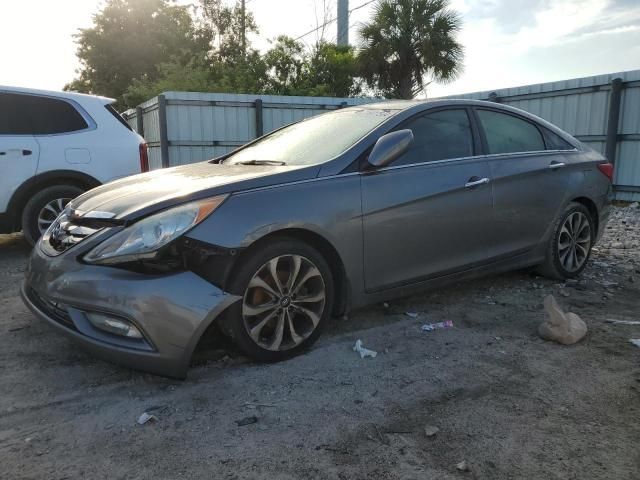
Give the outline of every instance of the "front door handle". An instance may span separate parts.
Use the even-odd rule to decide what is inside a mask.
[[[24,156],[28,156],[32,154],[32,151],[27,149],[23,149],[22,151],[22,155]]]
[[[465,188],[472,188],[481,185],[490,183],[490,179],[485,177],[480,179],[477,177],[473,177],[465,184]]]
[[[566,166],[566,164],[562,162],[552,162],[549,166],[548,168],[554,170],[561,168]]]

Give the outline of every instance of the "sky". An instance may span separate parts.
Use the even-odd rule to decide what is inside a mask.
[[[458,79],[446,85],[429,84],[426,95],[432,97],[493,89],[629,70],[640,69],[640,0],[451,0],[451,7],[461,14],[463,25],[459,38],[465,49],[464,70]],[[0,0],[0,84],[58,90],[73,79],[78,66],[73,35],[78,29],[90,27],[92,15],[99,10],[104,0]],[[299,37],[335,16],[335,0],[247,0],[247,7],[254,15],[261,33],[252,39],[254,46],[262,50],[268,49],[270,40],[281,34]],[[352,11],[350,18],[350,43],[358,45],[357,28],[371,16],[373,4]],[[327,25],[323,35],[326,40],[335,41],[337,28],[334,22]],[[321,31],[302,37],[303,41],[312,44],[319,38]],[[368,0],[349,0],[349,8],[354,9]],[[185,5],[190,0],[178,0]]]

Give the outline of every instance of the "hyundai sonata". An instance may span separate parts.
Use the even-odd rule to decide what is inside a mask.
[[[338,110],[284,127],[218,159],[134,176],[99,187],[71,201],[34,248],[22,290],[23,299],[36,315],[103,358],[136,368],[170,376],[185,377],[193,350],[209,326],[218,325],[247,355],[262,361],[275,361],[301,352],[317,339],[328,318],[361,306],[471,276],[531,266],[553,278],[577,277],[586,266],[592,247],[604,229],[609,212],[612,166],[599,154],[546,121],[519,110],[494,103],[460,100],[388,102]]]

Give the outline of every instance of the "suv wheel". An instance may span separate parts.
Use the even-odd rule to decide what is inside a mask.
[[[248,355],[257,361],[278,361],[298,354],[316,341],[332,310],[334,297],[333,281],[330,268],[321,254],[305,243],[285,238],[277,240],[263,248],[254,250],[240,265],[230,284],[230,292],[243,296],[242,300],[230,308],[228,314],[228,326],[235,343]]]
[[[553,234],[547,248],[547,258],[544,264],[540,266],[540,272],[544,275],[556,279],[576,278],[583,271],[589,258],[596,234],[593,220],[589,211],[584,205],[572,202],[567,207],[556,223]]]
[[[63,210],[68,202],[79,195],[84,192],[81,188],[69,185],[58,185],[46,188],[36,193],[26,204],[23,210],[22,217],[22,229],[26,240],[33,246],[41,236]]]

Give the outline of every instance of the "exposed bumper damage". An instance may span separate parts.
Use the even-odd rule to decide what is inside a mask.
[[[238,296],[228,294],[191,271],[184,271],[154,275],[107,267],[87,265],[77,261],[75,255],[64,255],[53,258],[45,256],[36,245],[31,256],[22,292],[23,300],[36,315],[78,343],[97,357],[129,367],[171,377],[185,378],[193,351],[204,331],[226,308],[239,300]],[[143,338],[134,339],[108,333],[93,326],[86,315],[92,311],[128,320],[142,332]]]

